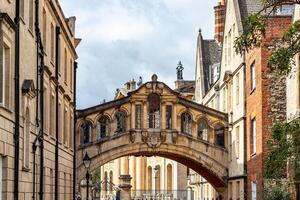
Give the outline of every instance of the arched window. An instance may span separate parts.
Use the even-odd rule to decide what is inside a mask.
[[[117,125],[116,132],[117,133],[122,133],[126,131],[126,114],[122,111],[120,111],[116,113],[115,116]]]
[[[156,193],[160,192],[161,188],[160,187],[161,181],[160,183],[161,175],[161,169],[159,165],[156,165],[154,169],[155,177],[155,191]]]
[[[109,132],[109,118],[107,116],[103,116],[98,120],[97,124],[98,138],[99,139],[101,139],[107,137],[109,133],[108,130]]]
[[[168,193],[172,193],[173,185],[172,187],[173,181],[173,173],[172,166],[173,165],[169,164],[167,166],[167,191]]]
[[[26,109],[24,124],[24,127],[23,132],[24,130],[23,147],[24,147],[23,154],[23,168],[24,166],[27,170],[29,168],[30,156],[30,125],[31,127],[30,118],[30,112],[28,106]]]
[[[215,134],[215,141],[216,145],[217,145],[221,147],[225,147],[225,130],[224,126],[220,125],[216,125],[218,126],[215,126],[214,130]]]
[[[109,180],[110,178],[109,183],[109,189],[111,193],[113,190],[113,171],[110,171],[109,176]]]
[[[182,114],[181,117],[181,129],[183,133],[191,135],[192,133],[192,118],[190,114],[186,112]]]
[[[202,119],[200,121],[199,119],[198,126],[198,137],[203,140],[208,141],[208,125],[206,120]]]
[[[147,189],[148,191],[152,191],[152,179],[153,181],[152,174],[152,168],[153,167],[149,166],[148,167],[147,174],[148,172],[147,181]]]
[[[104,177],[104,182],[103,180],[104,187],[104,191],[108,191],[108,174],[105,170]]]
[[[90,143],[92,138],[91,139],[92,135],[92,127],[91,123],[86,121],[87,122],[82,123],[81,128],[81,144],[84,144],[82,145]]]
[[[160,96],[157,94],[155,93],[153,93],[148,96],[148,118],[149,128],[159,128],[160,126]]]

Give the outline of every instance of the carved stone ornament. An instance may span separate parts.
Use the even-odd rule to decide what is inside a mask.
[[[135,131],[130,131],[130,142],[133,143],[135,142],[135,137],[136,139],[135,133],[136,135]]]
[[[162,143],[166,141],[166,134],[161,132],[142,132],[142,141],[148,145],[148,147],[149,147],[153,149],[158,148],[161,144]]]
[[[173,132],[172,135],[172,141],[175,145],[176,144],[178,137],[178,132],[176,131],[177,132]]]

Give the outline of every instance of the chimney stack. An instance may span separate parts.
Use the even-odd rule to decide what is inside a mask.
[[[214,7],[215,13],[215,37],[214,37],[217,42],[222,43],[223,41],[224,30],[225,24],[225,20],[226,4],[226,0],[220,0],[217,6]]]

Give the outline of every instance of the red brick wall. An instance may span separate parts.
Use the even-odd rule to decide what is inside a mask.
[[[270,132],[270,128],[275,121],[284,121],[286,116],[285,83],[285,79],[276,77],[271,73],[266,59],[272,54],[268,50],[268,46],[273,39],[282,36],[282,33],[287,30],[287,29],[291,23],[291,17],[278,17],[272,17],[268,22],[268,26],[266,30],[266,34],[261,47],[247,53],[245,61],[246,63],[246,135],[247,143],[246,147],[247,155],[247,199],[251,200],[251,181],[257,180],[257,199],[262,200],[263,188],[263,183],[262,179],[263,173],[264,158],[267,152],[266,145]],[[250,155],[251,120],[255,117],[256,119],[256,155]],[[255,60],[256,72],[256,89],[251,92],[251,79],[250,66]]]

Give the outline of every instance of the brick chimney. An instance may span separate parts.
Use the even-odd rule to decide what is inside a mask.
[[[222,43],[223,41],[224,30],[225,24],[225,20],[226,4],[226,0],[219,0],[219,1],[218,5],[214,7],[215,13],[215,37],[214,37],[217,42]]]

